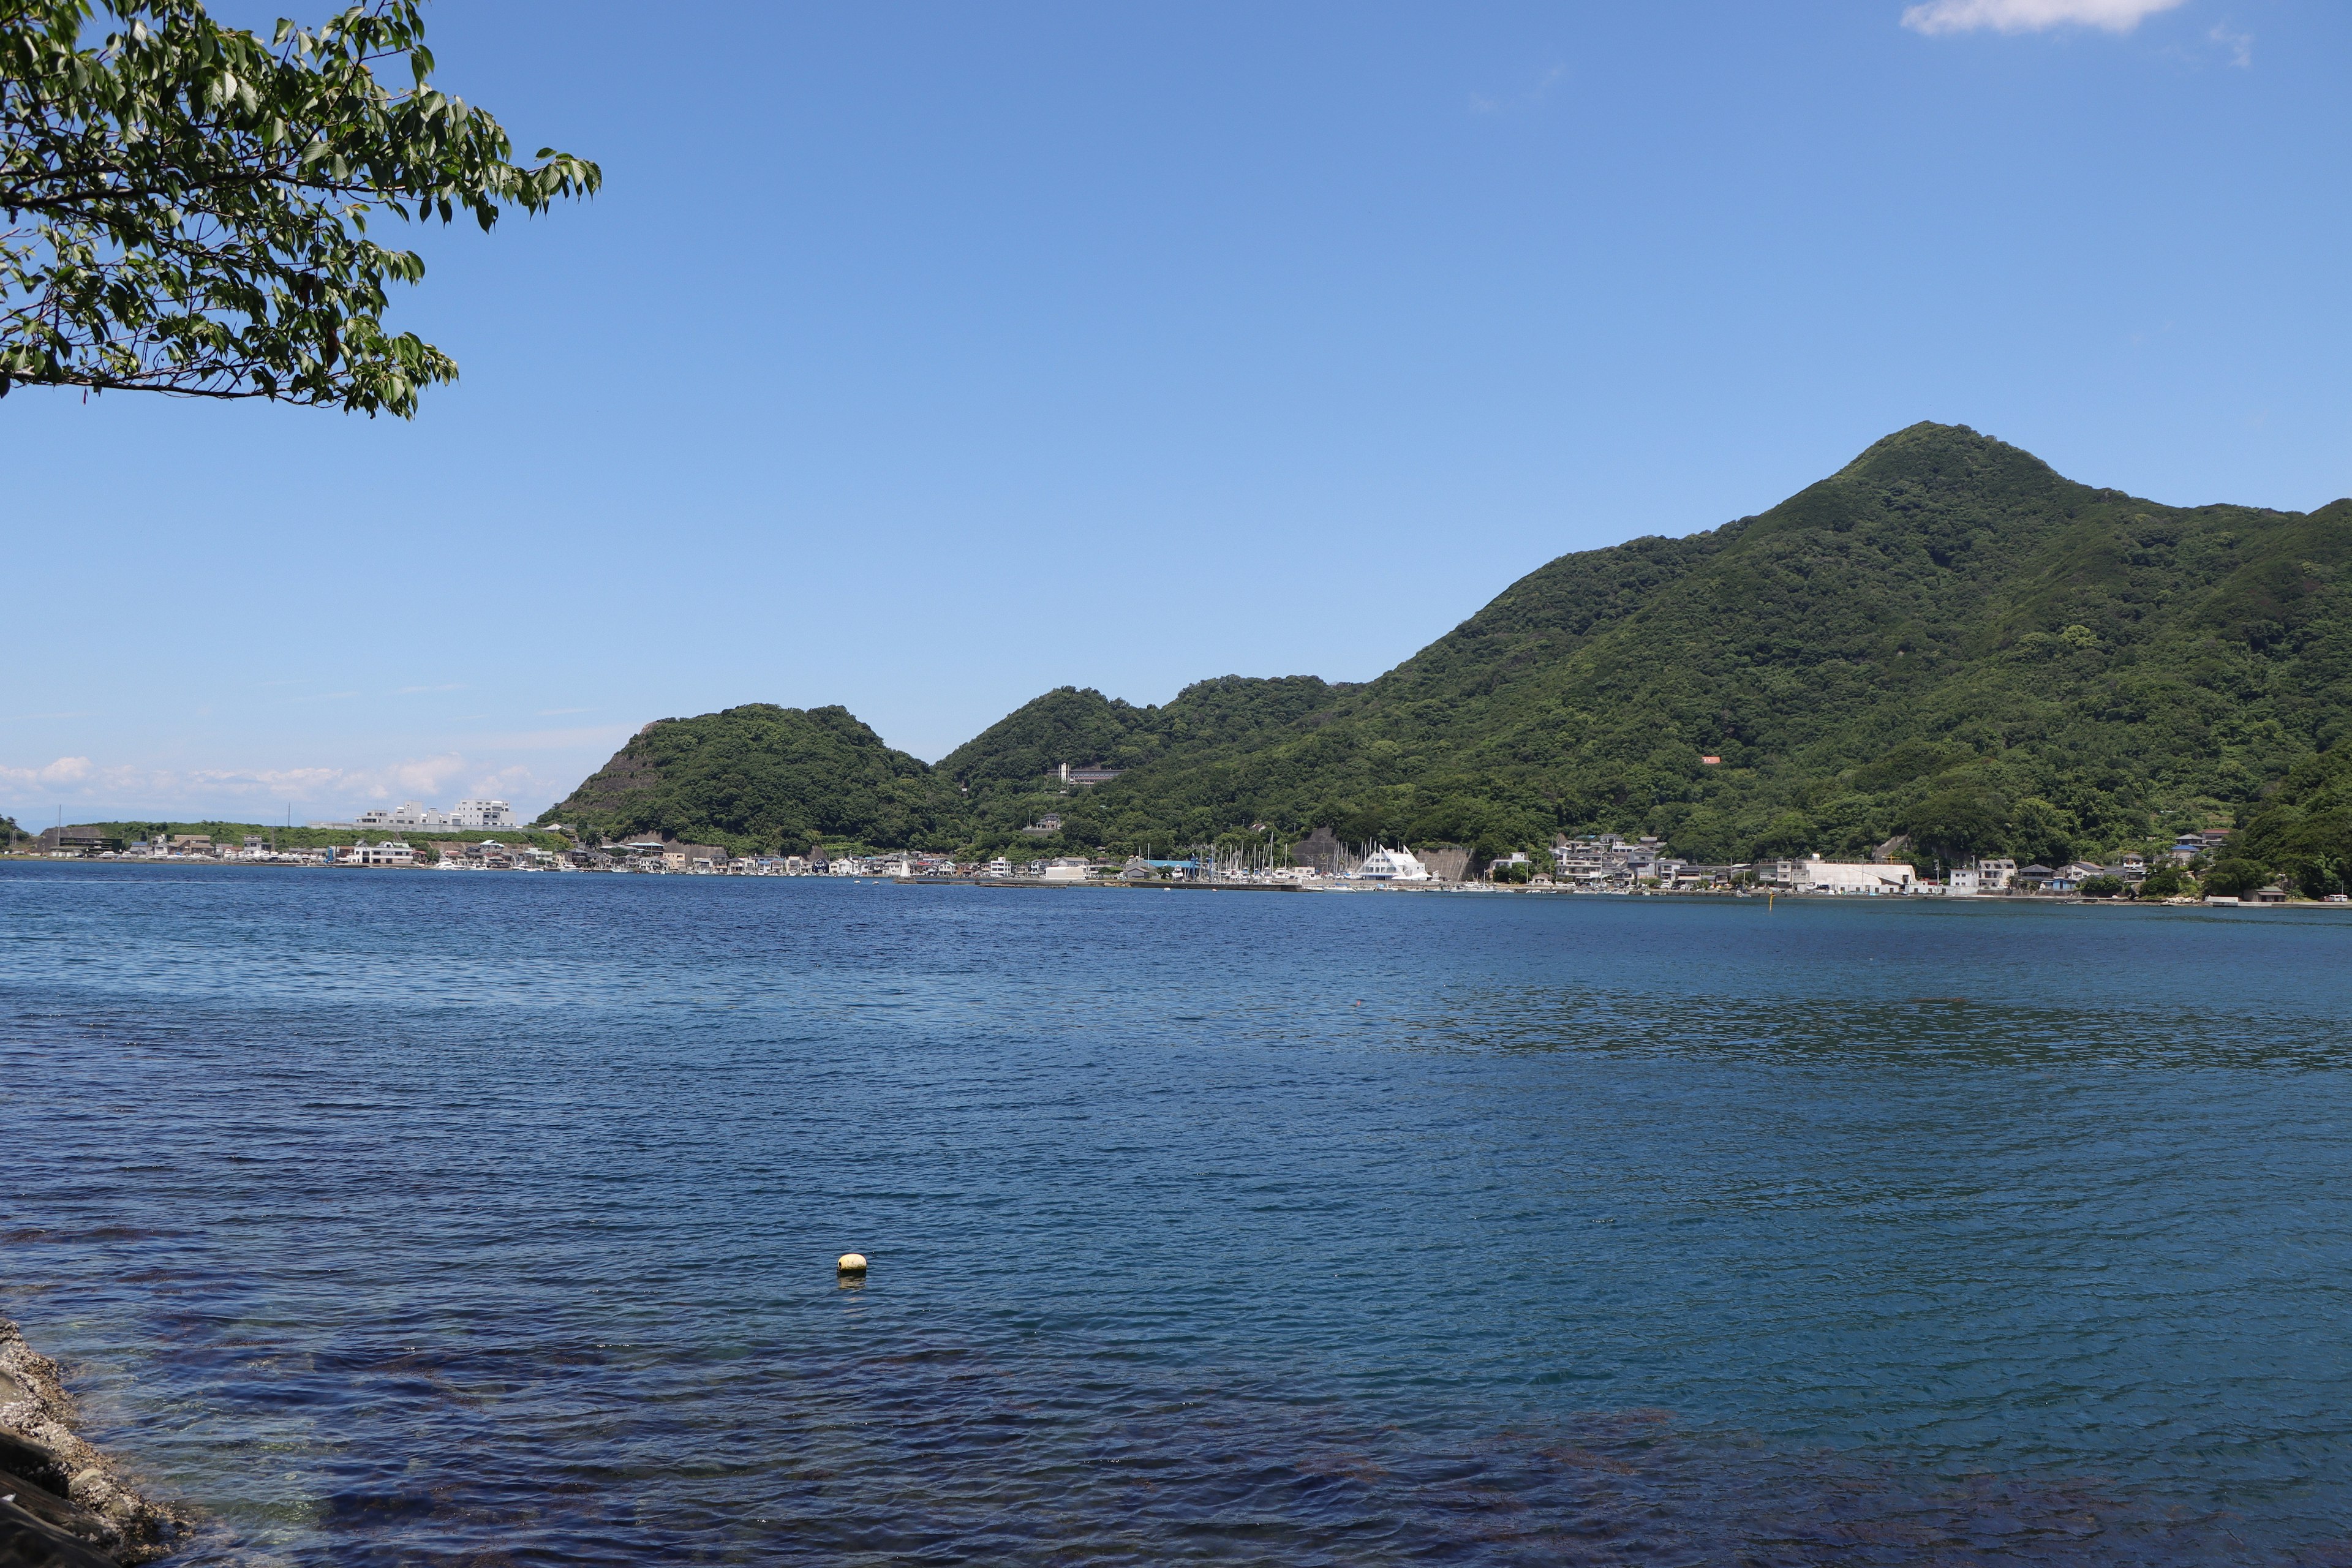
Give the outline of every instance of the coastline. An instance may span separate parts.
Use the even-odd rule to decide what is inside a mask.
[[[110,1458],[80,1437],[73,1428],[75,1405],[56,1362],[34,1350],[14,1321],[0,1317],[0,1561],[68,1568],[123,1568],[153,1562],[176,1550],[191,1521],[184,1512],[152,1501],[134,1488]]]

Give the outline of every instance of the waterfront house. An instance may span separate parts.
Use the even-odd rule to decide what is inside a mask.
[[[415,856],[411,846],[403,840],[384,840],[373,845],[361,841],[355,844],[343,859],[343,863],[372,867],[378,866],[407,867],[414,863]]]
[[[1973,864],[1979,875],[1980,890],[1986,892],[2006,891],[2017,876],[2016,863],[2011,859],[2001,858],[1979,860]]]
[[[2030,893],[2042,891],[2057,873],[2052,868],[2036,862],[2016,872],[2013,882]]]
[[[1349,876],[1357,879],[1391,882],[1403,881],[1425,881],[1431,879],[1428,871],[1408,848],[1401,847],[1397,851],[1377,847]],[[1523,864],[1526,857],[1521,853],[1515,858]]]

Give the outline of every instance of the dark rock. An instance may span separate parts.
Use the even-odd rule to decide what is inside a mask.
[[[0,1427],[0,1470],[25,1480],[62,1499],[68,1495],[71,1472],[64,1457],[54,1450],[18,1433]]]
[[[16,1504],[0,1502],[0,1568],[120,1568],[115,1558],[94,1550],[68,1534],[53,1529]]]
[[[5,1470],[0,1468],[0,1499],[13,1498],[14,1506],[52,1530],[73,1538],[95,1551],[111,1551],[122,1544],[121,1530],[100,1515]]]

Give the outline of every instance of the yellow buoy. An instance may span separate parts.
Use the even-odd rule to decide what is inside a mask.
[[[862,1254],[853,1252],[841,1255],[837,1263],[837,1272],[845,1275],[864,1275],[867,1268],[867,1260]]]

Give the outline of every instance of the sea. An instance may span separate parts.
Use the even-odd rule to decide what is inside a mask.
[[[177,1563],[421,1568],[462,1564],[2347,1564],[2352,1549],[2352,911],[1885,900],[1000,889],[817,879],[22,864],[0,866],[0,1310],[67,1368],[89,1436],[200,1520]]]

